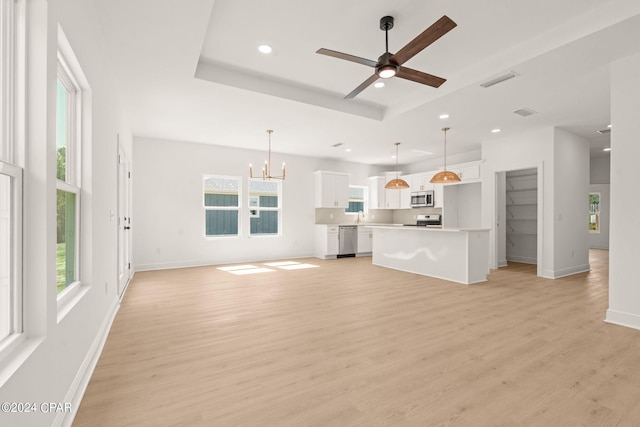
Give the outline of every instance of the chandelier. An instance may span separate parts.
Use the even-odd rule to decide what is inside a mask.
[[[261,178],[264,180],[278,179],[285,180],[285,164],[283,161],[282,168],[282,175],[279,176],[271,175],[271,134],[275,131],[269,129],[265,131],[269,134],[268,139],[269,143],[268,148],[268,158],[265,163],[262,169],[262,173]],[[252,164],[249,165],[250,173],[250,178],[260,178],[260,176],[253,176]]]

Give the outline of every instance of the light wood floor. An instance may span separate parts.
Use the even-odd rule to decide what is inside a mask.
[[[534,266],[515,264],[491,273],[487,283],[468,286],[372,266],[370,257],[325,261],[317,259],[295,260],[315,264],[320,267],[240,276],[208,267],[137,273],[131,282],[73,426],[305,426],[349,425],[498,426],[640,426],[640,332],[602,322],[607,308],[608,251],[591,251],[592,272],[557,280],[537,279]]]

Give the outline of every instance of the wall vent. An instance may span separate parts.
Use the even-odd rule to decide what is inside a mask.
[[[512,113],[519,115],[523,117],[527,117],[536,114],[536,111],[532,110],[528,108],[523,108],[516,110]]]
[[[605,135],[610,133],[611,131],[610,127],[605,129],[597,130],[596,132],[602,135]]]
[[[480,85],[481,86],[487,88],[511,79],[518,76],[518,74],[512,71],[508,73],[503,75],[486,82]]]
[[[330,146],[333,147],[339,147],[345,144],[340,142],[339,142]]]

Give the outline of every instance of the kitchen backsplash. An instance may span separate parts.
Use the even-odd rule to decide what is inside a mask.
[[[416,215],[421,214],[442,214],[442,208],[415,208],[413,209],[406,209],[388,210],[384,209],[376,210],[371,210],[365,215],[361,215],[360,219],[360,223],[404,224],[412,224],[416,222]],[[315,224],[352,224],[356,222],[357,218],[357,214],[346,214],[342,208],[315,208]]]
[[[352,224],[357,222],[357,214],[346,214],[342,208],[315,208],[315,224]],[[393,214],[391,210],[371,210],[365,215],[360,215],[360,222],[393,223]]]

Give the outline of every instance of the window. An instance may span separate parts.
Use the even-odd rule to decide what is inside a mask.
[[[599,221],[600,217],[600,193],[590,193],[589,198],[589,233],[600,233]]]
[[[349,206],[345,210],[346,213],[352,213],[365,212],[366,204],[366,197],[367,187],[357,186],[351,186],[350,184],[349,189],[349,200],[348,198]]]
[[[16,344],[23,331],[22,324],[22,209],[23,190],[22,183],[22,169],[18,164],[18,129],[13,126],[19,120],[17,107],[21,95],[19,84],[21,43],[19,42],[18,21],[22,17],[18,10],[19,6],[12,0],[0,0],[0,53],[1,57],[0,68],[0,349],[7,351]]]
[[[281,193],[282,185],[281,181],[274,181],[258,179],[249,179],[249,199],[250,235],[280,235],[280,229]]]
[[[239,236],[239,231],[241,183],[241,177],[219,176],[205,176],[203,179],[203,202],[205,218],[205,236],[209,237],[232,236]]]
[[[58,60],[57,88],[56,93],[56,143],[57,211],[57,235],[56,246],[57,268],[57,278],[56,282],[58,294],[75,284],[79,282],[79,259],[80,223],[79,219],[81,186],[80,174],[81,142],[80,119],[79,114],[81,110],[80,99],[80,87],[60,54]]]

